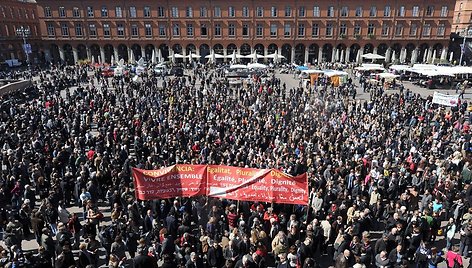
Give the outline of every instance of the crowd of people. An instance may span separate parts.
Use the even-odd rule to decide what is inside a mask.
[[[409,91],[387,93],[380,89],[370,89],[370,99],[360,100],[351,89],[363,90],[350,79],[347,85],[335,87],[324,77],[308,88],[290,88],[271,72],[265,80],[255,76],[245,86],[232,86],[224,76],[224,72],[206,67],[200,67],[179,78],[144,75],[139,81],[124,77],[104,79],[99,71],[92,75],[88,66],[59,67],[38,72],[34,96],[19,98],[3,97],[0,116],[1,145],[0,224],[4,246],[0,248],[0,267],[137,267],[233,268],[380,267],[435,267],[444,262],[451,268],[461,267],[472,242],[470,130],[466,101],[451,109],[435,106],[431,97],[424,98]],[[276,168],[294,176],[307,172],[311,194],[308,206],[299,206],[215,199],[202,197],[147,201],[135,200],[130,168],[157,169],[178,163],[197,164],[216,164],[260,168]],[[38,250],[25,250],[21,244],[26,240],[34,240]],[[81,207],[79,214],[69,212],[73,206]]]

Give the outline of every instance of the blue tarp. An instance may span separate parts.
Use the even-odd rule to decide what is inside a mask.
[[[297,66],[296,69],[301,71],[303,70],[307,70],[310,69],[306,66]]]

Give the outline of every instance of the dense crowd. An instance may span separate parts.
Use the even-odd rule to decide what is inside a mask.
[[[270,71],[265,78],[254,76],[249,83],[233,87],[222,71],[200,66],[181,78],[146,75],[139,80],[124,78],[103,78],[99,72],[89,76],[88,66],[54,67],[40,72],[35,87],[37,94],[20,98],[3,97],[0,116],[1,144],[0,223],[5,247],[0,248],[0,267],[114,267],[257,268],[322,267],[406,267],[410,264],[430,268],[446,261],[449,267],[460,267],[472,241],[471,172],[469,120],[464,100],[457,108],[447,109],[433,105],[431,98],[422,98],[408,90],[387,94],[380,88],[370,88],[370,100],[357,100],[353,82],[335,88],[324,76],[309,87],[289,88]],[[293,175],[307,173],[311,190],[309,206],[240,202],[202,197],[147,201],[135,200],[130,168],[157,169],[177,163],[214,164],[261,168],[276,168]],[[21,241],[35,239],[38,251],[23,251]],[[81,213],[69,213],[71,206],[81,206]],[[109,210],[110,218],[103,216]]]

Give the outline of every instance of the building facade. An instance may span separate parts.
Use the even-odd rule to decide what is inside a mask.
[[[46,0],[37,0],[43,51],[47,60],[56,61],[62,60],[69,63],[100,58],[109,63],[112,58],[128,60],[133,55],[136,60],[142,57],[149,59],[153,50],[159,50],[165,59],[173,53],[188,55],[191,51],[204,57],[212,52],[229,55],[235,52],[245,55],[255,52],[262,55],[278,52],[290,61],[298,63],[310,63],[330,61],[355,61],[359,54],[372,52],[408,61],[415,57],[419,61],[429,55],[439,55],[448,48],[456,0],[436,0],[356,1],[352,0],[334,1],[308,1],[304,0],[290,1],[211,1],[207,0],[187,1],[162,1],[140,0],[136,1]]]
[[[456,33],[461,34],[465,33],[469,30],[472,30],[472,0],[457,0],[456,2],[453,19],[452,27],[452,31]]]
[[[0,3],[0,63],[7,59],[15,59],[26,60],[26,55],[23,48],[23,41],[22,37],[16,34],[16,30],[22,26],[26,29],[29,28],[30,34],[27,38],[27,42],[31,45],[32,55],[31,60],[34,62],[38,62],[40,57],[41,38],[39,22],[36,3],[28,1],[6,0],[2,0]]]

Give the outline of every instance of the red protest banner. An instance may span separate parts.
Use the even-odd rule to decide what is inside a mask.
[[[157,170],[143,170],[135,168],[132,169],[132,174],[135,187],[135,194],[137,199],[142,200],[147,200],[164,199],[176,197],[188,197],[202,195],[206,194],[206,165],[192,165],[179,164]]]
[[[307,177],[306,173],[296,176],[292,176],[275,169],[272,169],[270,173],[266,176],[266,180],[270,183],[272,192],[273,203],[277,203],[292,204],[307,205],[309,197],[308,184]]]
[[[244,168],[210,165],[207,169],[207,195],[210,197],[224,198],[245,201],[255,201],[307,205],[308,201],[308,187],[306,174],[294,177],[274,169],[262,169]]]

